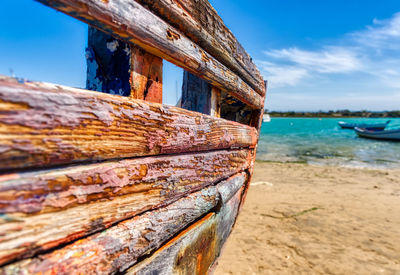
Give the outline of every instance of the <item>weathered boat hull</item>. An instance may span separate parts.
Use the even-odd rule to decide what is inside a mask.
[[[382,140],[400,141],[400,129],[393,130],[389,130],[375,131],[356,127],[355,130],[358,136],[366,138]]]
[[[341,121],[339,122],[338,123],[339,126],[344,129],[353,129],[357,127],[360,128],[382,130],[384,130],[390,122],[390,120],[386,121],[388,122],[382,123],[349,123]]]
[[[89,24],[87,56],[87,88],[79,89],[0,76],[0,274],[112,274],[125,272],[129,274],[204,274],[213,269],[245,199],[253,171],[266,91],[266,84],[251,59],[206,0],[165,1],[129,0],[38,0],[43,3]],[[162,105],[162,58],[184,68],[181,108]]]

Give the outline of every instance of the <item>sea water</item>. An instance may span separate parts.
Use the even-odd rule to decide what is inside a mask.
[[[400,142],[373,140],[358,137],[354,130],[349,130],[341,129],[338,125],[339,121],[362,123],[381,123],[390,119],[352,118],[272,118],[270,122],[264,122],[261,129],[259,142],[257,152],[257,159],[264,161],[295,162],[303,162],[312,164],[333,165],[352,167],[387,168],[400,168]],[[400,128],[400,118],[390,118],[391,122],[386,129],[393,129]]]

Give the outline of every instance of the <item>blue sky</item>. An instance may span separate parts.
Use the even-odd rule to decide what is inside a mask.
[[[210,0],[212,4],[225,22],[252,57],[269,83],[266,106],[269,110],[295,110],[364,109],[377,110],[400,109],[400,12],[400,1],[396,0],[369,1],[343,0],[282,0],[278,1]],[[54,11],[31,0],[3,0],[0,14],[0,74],[10,75],[80,87],[84,87],[86,66],[84,57],[87,29],[85,24]],[[181,70],[166,63],[164,78],[164,102],[172,104],[176,101],[176,85],[181,86]]]

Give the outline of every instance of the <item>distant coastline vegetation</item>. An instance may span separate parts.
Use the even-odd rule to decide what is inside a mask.
[[[272,117],[354,117],[377,118],[396,118],[400,117],[400,110],[388,111],[369,111],[365,110],[357,111],[351,111],[346,109],[344,110],[340,110],[332,111],[334,110],[326,111],[304,112],[300,111],[271,111],[265,110],[264,114],[267,113]]]

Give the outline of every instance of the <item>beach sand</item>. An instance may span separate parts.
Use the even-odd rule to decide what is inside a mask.
[[[400,274],[400,170],[376,170],[315,166],[304,164],[256,163],[252,184],[234,229],[225,246],[214,274],[386,274]]]

